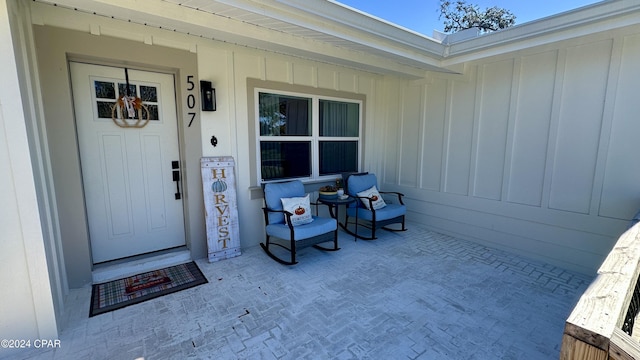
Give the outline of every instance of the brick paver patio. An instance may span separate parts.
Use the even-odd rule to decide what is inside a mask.
[[[60,336],[61,348],[48,351],[30,350],[15,358],[54,359],[338,359],[558,359],[564,322],[591,278],[505,252],[433,232],[418,224],[408,223],[408,232],[398,233],[380,232],[378,241],[354,241],[350,235],[340,233],[341,251],[331,253],[309,248],[301,251],[298,265],[291,267],[281,265],[268,258],[258,246],[243,250],[242,256],[210,264],[203,260],[196,261],[210,283],[88,319],[90,287],[70,291]]]

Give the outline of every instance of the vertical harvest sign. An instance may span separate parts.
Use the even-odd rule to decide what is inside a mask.
[[[202,157],[201,164],[206,223],[208,254],[208,261],[212,262],[241,255],[240,249],[239,230],[235,184],[234,161],[232,157]]]

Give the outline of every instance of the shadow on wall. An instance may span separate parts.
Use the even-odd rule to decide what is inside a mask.
[[[630,228],[636,224],[636,223],[640,222],[640,209],[634,216],[631,220],[629,224],[628,228]]]

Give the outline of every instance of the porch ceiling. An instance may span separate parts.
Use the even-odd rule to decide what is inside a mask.
[[[394,74],[409,77],[423,77],[427,71],[452,72],[440,65],[444,51],[444,46],[430,38],[393,25],[332,1],[288,0],[137,0],[36,0],[41,2],[107,17],[188,34],[263,50],[331,63],[383,74]]]

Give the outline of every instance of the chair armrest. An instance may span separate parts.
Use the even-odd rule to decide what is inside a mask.
[[[262,208],[265,214],[272,213],[281,213],[285,214],[288,212],[284,210],[277,210],[271,209],[267,207],[264,207]]]
[[[369,202],[369,206],[368,209],[365,206],[365,210],[368,210],[374,212],[375,212],[375,209],[373,207],[373,198],[369,197],[367,197],[355,196],[355,198],[362,200],[366,200]],[[358,205],[355,206],[359,207]]]
[[[294,228],[292,224],[291,217],[294,214],[288,211],[284,210],[285,218],[285,222],[288,226],[292,234],[293,234]]]
[[[265,217],[265,222],[268,226],[269,223],[268,216],[269,213],[274,212],[284,213],[284,211],[282,210],[273,210],[267,207],[262,207],[263,212]]]
[[[406,196],[403,193],[391,191],[379,191],[380,194],[392,194],[397,195],[399,203],[402,205],[404,205],[402,198],[404,196]]]
[[[269,226],[269,219],[268,214],[271,213],[283,213],[286,219],[286,223],[291,230],[293,231],[293,226],[291,222],[291,216],[293,216],[293,214],[292,213],[285,210],[276,210],[270,209],[266,207],[262,207],[263,210],[265,218],[265,224]]]

